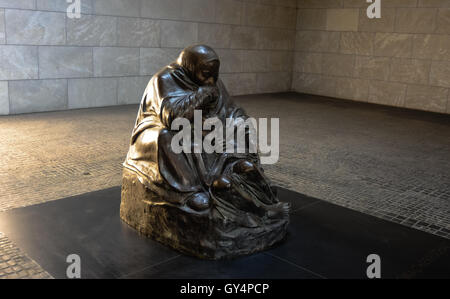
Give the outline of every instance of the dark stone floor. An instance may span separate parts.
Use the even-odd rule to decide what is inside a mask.
[[[280,188],[280,199],[291,203],[293,207],[288,237],[272,249],[262,253],[230,260],[218,261],[206,261],[186,256],[139,235],[119,219],[120,188],[116,187],[91,193],[0,213],[0,229],[33,259],[55,278],[66,278],[66,257],[71,254],[78,254],[81,259],[81,278],[244,278],[366,278],[366,259],[369,254],[378,254],[381,259],[381,278],[450,278],[450,240],[438,237],[290,191]]]

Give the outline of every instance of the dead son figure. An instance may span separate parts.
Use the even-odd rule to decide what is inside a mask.
[[[223,153],[176,153],[172,150],[171,143],[173,137],[177,132],[171,130],[171,123],[178,118],[185,118],[193,122],[194,110],[201,110],[204,118],[217,117],[225,125],[226,119],[236,120],[248,118],[244,110],[234,104],[219,77],[220,62],[217,54],[210,47],[202,45],[193,45],[183,50],[176,61],[165,67],[153,76],[144,93],[131,139],[130,147],[124,166],[120,214],[122,219],[141,233],[185,253],[203,258],[216,259],[252,253],[266,249],[284,238],[289,221],[289,205],[278,201],[275,189],[262,170],[258,154],[247,150],[243,153],[229,153],[224,148]]]

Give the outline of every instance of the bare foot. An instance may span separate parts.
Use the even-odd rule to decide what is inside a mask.
[[[189,199],[188,198],[187,205],[194,210],[199,211],[203,211],[209,208],[210,206],[210,199],[208,194],[203,192],[193,194]]]
[[[231,187],[231,181],[225,176],[221,176],[220,178],[216,179],[213,183],[213,188],[218,189],[230,189]]]
[[[239,174],[252,172],[253,171],[256,169],[254,164],[248,161],[244,160],[239,162],[235,165],[234,164],[233,170],[234,172]]]

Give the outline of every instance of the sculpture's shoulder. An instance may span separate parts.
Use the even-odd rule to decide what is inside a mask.
[[[161,69],[156,73],[155,74],[152,79],[156,81],[169,81],[173,80],[173,77],[178,70],[177,65],[174,63],[173,63],[166,66]]]
[[[159,111],[159,108],[164,97],[170,92],[171,86],[173,86],[171,77],[172,70],[169,65],[161,69],[156,73],[152,77],[148,83],[145,89],[141,102],[141,109],[144,111],[151,111],[149,110]]]
[[[178,87],[179,87],[176,81],[177,74],[179,71],[176,65],[175,64],[171,64],[159,70],[151,79],[153,87],[157,89],[160,93],[164,93],[166,91],[172,91]]]

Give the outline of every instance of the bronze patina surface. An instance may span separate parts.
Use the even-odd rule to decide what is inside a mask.
[[[266,249],[284,238],[289,221],[289,205],[278,200],[275,189],[263,172],[258,154],[251,152],[247,147],[244,153],[224,151],[220,153],[175,153],[171,146],[172,137],[178,132],[171,130],[172,122],[178,118],[184,118],[194,123],[194,110],[201,110],[204,118],[217,117],[225,125],[226,120],[248,119],[246,112],[232,102],[219,76],[220,61],[216,53],[210,47],[202,45],[193,45],[183,50],[177,60],[159,71],[150,81],[144,93],[131,139],[130,147],[124,166],[120,215],[123,220],[143,234],[185,253],[203,258],[215,259],[252,253]]]

